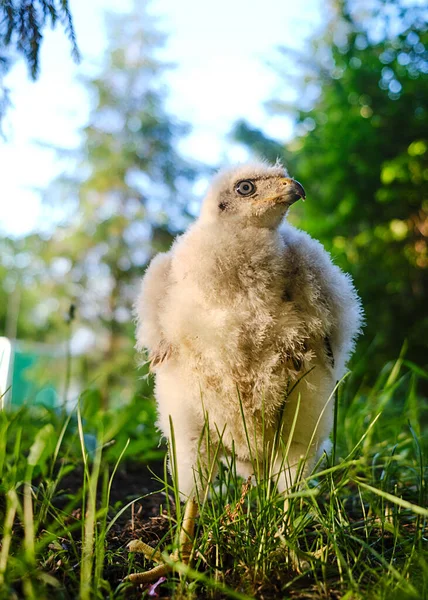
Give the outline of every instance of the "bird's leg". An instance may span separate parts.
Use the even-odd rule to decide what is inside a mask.
[[[190,414],[181,408],[160,425],[163,431],[169,431],[170,446],[169,467],[174,483],[181,496],[187,499],[179,535],[178,549],[168,558],[163,556],[161,552],[140,541],[132,541],[128,547],[131,552],[141,552],[148,558],[160,564],[147,572],[128,575],[128,580],[136,584],[150,582],[174,570],[174,563],[189,564],[191,556],[194,537],[195,524],[198,508],[196,497],[203,498],[209,482],[215,475],[215,467],[210,460],[204,435],[204,425],[194,421],[194,414]]]
[[[286,458],[279,454],[276,460],[273,471],[277,481],[278,492],[286,494],[291,491],[295,491],[299,484],[300,480],[309,473],[313,463],[313,456],[309,455],[308,446],[297,442],[291,442]]]
[[[185,511],[179,537],[179,548],[172,554],[173,558],[177,561],[181,560],[185,564],[189,564],[191,555],[194,538],[195,522],[198,510],[198,506],[195,498],[190,498],[186,504]]]
[[[139,540],[131,541],[128,546],[129,552],[143,553],[146,558],[161,564],[146,572],[131,574],[126,578],[134,584],[149,583],[174,570],[174,565],[170,563],[182,561],[186,566],[190,561],[194,537],[195,521],[198,510],[198,505],[193,497],[187,501],[184,515],[179,537],[179,548],[170,556],[171,562],[166,563],[164,558],[160,551]]]

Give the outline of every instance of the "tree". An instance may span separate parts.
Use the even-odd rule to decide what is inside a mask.
[[[39,72],[39,54],[43,36],[43,30],[49,23],[53,28],[58,22],[62,23],[70,40],[73,58],[78,62],[79,54],[72,18],[67,0],[2,0],[0,6],[0,123],[9,104],[9,90],[3,85],[3,78],[10,67],[12,54],[16,52],[23,55],[27,63],[31,78],[35,81]]]
[[[92,332],[94,342],[85,366],[91,380],[96,380],[102,389],[104,403],[114,396],[123,400],[133,393],[137,377],[135,355],[133,350],[134,330],[132,307],[144,268],[153,252],[168,247],[174,234],[186,220],[185,202],[195,171],[177,152],[176,143],[188,128],[171,119],[164,109],[163,65],[155,56],[165,37],[156,30],[143,4],[138,2],[131,14],[110,16],[108,23],[110,45],[102,71],[96,78],[86,82],[95,100],[89,124],[84,130],[77,168],[69,175],[60,179],[55,186],[55,202],[65,204],[73,214],[63,226],[57,228],[44,253],[48,265],[61,261],[62,280],[57,282],[57,295],[76,303],[81,325]]]
[[[53,282],[51,273],[42,257],[46,246],[46,240],[36,233],[20,238],[14,238],[0,237],[0,292],[3,300],[0,304],[0,334],[12,339],[25,339],[37,341],[50,341],[62,339],[65,333],[64,324],[64,319],[58,318],[58,312],[60,308],[60,300],[53,292]],[[57,330],[60,326],[62,331]]]
[[[376,339],[376,354],[370,365],[372,370],[378,370],[386,360],[396,358],[405,339],[409,342],[408,356],[420,364],[426,362],[426,341],[428,334],[426,311],[428,260],[427,244],[428,224],[428,112],[428,67],[426,9],[421,5],[411,8],[397,2],[376,2],[374,12],[362,15],[357,6],[350,2],[340,2],[324,37],[314,45],[310,67],[306,61],[306,84],[318,90],[312,106],[297,106],[297,128],[299,135],[285,148],[286,160],[293,174],[304,183],[309,198],[298,214],[298,223],[323,242],[340,265],[351,272],[362,295],[367,318],[366,343]],[[246,141],[245,127],[241,124],[240,139]]]

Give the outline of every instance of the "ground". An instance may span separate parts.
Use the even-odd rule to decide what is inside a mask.
[[[104,571],[104,576],[114,589],[129,571],[129,555],[126,546],[133,539],[142,539],[154,547],[160,542],[161,547],[172,543],[170,532],[170,515],[175,516],[174,498],[170,496],[169,501],[170,505],[167,510],[165,492],[158,491],[162,484],[155,477],[164,477],[164,465],[162,461],[147,465],[129,464],[116,473],[111,491],[111,515],[117,514],[119,506],[123,506],[141,496],[146,496],[136,502],[122,514],[110,531],[107,537],[107,551],[106,555],[110,557]],[[281,587],[286,579],[296,575],[285,571],[266,581],[258,583],[255,596],[261,600],[277,599],[281,597]],[[153,588],[149,585],[128,589],[125,598],[136,599],[146,595],[162,598],[177,598],[166,581]],[[297,586],[287,594],[287,598],[301,600],[320,598],[326,596],[320,595],[313,577],[307,575],[302,577]],[[78,494],[82,479],[82,473],[78,471],[65,477],[61,488],[69,495]],[[238,583],[235,579],[234,572],[233,539],[230,558],[224,557],[224,561],[229,564],[225,572],[225,579],[231,588]],[[142,558],[131,556],[134,571],[147,569]],[[58,571],[63,570],[64,556],[61,563],[56,562],[52,566],[51,574],[58,577]],[[328,598],[334,599],[343,597],[339,591],[335,591],[333,586],[328,593]],[[207,599],[206,590],[202,590],[201,595],[196,593],[190,596],[195,600]],[[231,597],[220,592],[213,592],[212,598],[219,600]],[[77,508],[72,518],[81,519],[81,511]],[[65,538],[61,544],[65,553],[69,547]],[[63,578],[64,586],[68,587],[66,573]]]
[[[22,408],[16,411],[0,411],[0,600],[120,600],[158,597],[179,600],[271,599],[404,600],[428,598],[428,445],[428,399],[417,389],[417,376],[428,376],[411,365],[408,369],[400,362],[387,366],[372,389],[357,389],[349,384],[341,388],[337,407],[337,424],[333,433],[333,452],[288,500],[288,511],[284,513],[284,496],[276,494],[270,478],[254,487],[236,477],[232,462],[219,470],[220,480],[200,507],[192,568],[173,573],[158,585],[135,588],[123,581],[128,574],[152,567],[139,555],[128,555],[128,541],[139,538],[170,553],[180,520],[178,492],[165,475],[164,461],[165,449],[158,449],[158,435],[154,427],[155,413],[139,403],[104,413],[63,414],[51,410]]]

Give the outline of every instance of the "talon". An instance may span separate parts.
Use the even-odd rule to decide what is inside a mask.
[[[145,543],[140,540],[132,540],[128,545],[128,551],[132,553],[143,553],[148,560],[152,560],[156,562],[163,562],[162,555],[160,551]]]
[[[131,574],[126,577],[123,581],[129,581],[135,585],[151,582],[173,571],[174,566],[170,564],[165,564],[165,559],[160,551],[140,540],[132,540],[128,545],[129,552],[138,553],[142,553],[146,559],[152,560],[161,564],[146,572]],[[190,499],[186,506],[180,533],[180,547],[169,558],[174,562],[181,562],[187,565],[190,561],[191,551],[194,535],[195,520],[197,513],[197,505],[194,499]]]
[[[172,571],[172,569],[169,565],[163,564],[156,567],[146,572],[137,573],[131,574],[125,577],[124,581],[129,581],[133,584],[136,585],[144,583],[149,583],[163,576]]]

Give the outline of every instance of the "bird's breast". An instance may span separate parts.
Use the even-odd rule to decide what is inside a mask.
[[[176,350],[176,359],[197,387],[213,395],[223,411],[238,406],[237,393],[239,393],[243,404],[255,411],[264,397],[273,406],[282,401],[287,377],[296,371],[296,361],[292,362],[290,358],[294,351],[301,346],[302,322],[294,303],[283,300],[286,281],[282,248],[272,243],[253,243],[253,248],[246,244],[223,244],[221,239],[207,247],[206,241],[198,239],[177,249],[172,274],[172,282],[162,319],[165,334]]]

